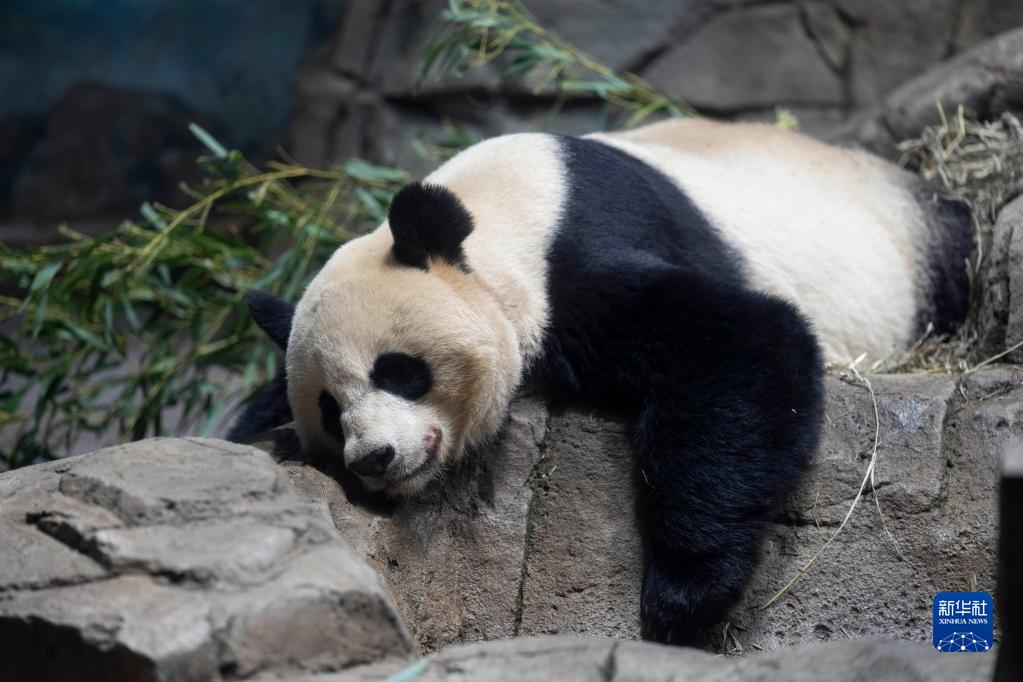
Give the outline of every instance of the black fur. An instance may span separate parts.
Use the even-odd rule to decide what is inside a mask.
[[[293,417],[287,399],[286,373],[283,365],[270,383],[262,387],[248,400],[244,410],[232,426],[227,435],[227,440],[234,442],[251,442],[262,433],[292,421]],[[282,351],[286,351],[295,309],[292,305],[264,292],[252,289],[245,296],[253,320],[278,346]]]
[[[432,386],[432,375],[426,362],[420,358],[397,352],[391,352],[380,355],[376,360],[370,375],[370,380],[375,388],[411,401],[417,400],[426,394]]]
[[[389,210],[388,220],[394,241],[393,253],[398,262],[408,266],[428,270],[430,258],[439,258],[464,270],[468,269],[461,243],[473,230],[472,217],[458,198],[449,190],[441,186],[415,182],[406,186],[395,195]]]
[[[274,428],[291,422],[293,418],[287,399],[286,371],[281,367],[271,382],[258,390],[246,403],[243,411],[233,424],[226,437],[230,441],[240,443],[251,443],[260,435]]]
[[[927,234],[924,246],[926,257],[925,270],[920,284],[922,297],[916,322],[917,338],[925,332],[929,323],[933,325],[934,333],[939,336],[951,334],[966,317],[969,307],[969,280],[966,263],[971,254],[973,243],[973,223],[970,208],[962,201],[939,196],[932,190],[924,188],[917,193],[918,200],[927,218]]]
[[[822,405],[822,358],[808,324],[789,303],[752,291],[744,282],[742,264],[698,210],[668,178],[634,158],[593,140],[562,138],[570,197],[550,254],[549,289],[551,316],[544,356],[535,371],[555,388],[635,415],[635,452],[647,487],[644,503],[649,526],[642,608],[645,637],[684,645],[698,642],[702,631],[723,619],[740,598],[755,565],[762,540],[776,511],[807,468],[817,443]]]
[[[341,412],[341,408],[338,402],[331,394],[326,391],[321,391],[318,399],[318,403],[321,414],[321,423],[324,431],[340,442],[344,441],[343,431],[340,422]]]
[[[248,291],[245,297],[251,316],[256,323],[278,346],[282,350],[286,350],[289,335],[295,310],[294,306],[277,298],[270,294],[257,290]]]

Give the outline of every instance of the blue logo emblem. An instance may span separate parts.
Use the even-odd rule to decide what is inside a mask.
[[[994,614],[993,599],[988,592],[942,592],[935,596],[933,602],[933,645],[940,652],[986,652],[994,645]]]

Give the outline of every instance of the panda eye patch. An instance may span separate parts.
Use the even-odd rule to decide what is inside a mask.
[[[420,358],[403,353],[393,352],[379,355],[370,374],[370,380],[375,388],[408,400],[415,400],[426,394],[432,386],[432,378],[430,370],[425,361]]]
[[[340,406],[334,397],[326,391],[321,391],[318,401],[321,414],[322,428],[330,435],[339,441],[344,441],[343,431],[340,422],[341,410]]]

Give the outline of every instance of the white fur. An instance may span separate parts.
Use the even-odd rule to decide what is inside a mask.
[[[462,245],[473,270],[468,274],[441,261],[432,261],[428,272],[398,264],[391,255],[393,241],[388,224],[341,247],[312,281],[297,306],[287,351],[288,395],[304,450],[342,454],[348,464],[383,444],[392,444],[397,452],[388,475],[409,475],[428,462],[423,440],[436,428],[443,434],[437,467],[460,455],[467,445],[477,444],[496,433],[527,363],[538,354],[548,313],[546,295],[546,255],[566,191],[555,139],[545,135],[523,134],[492,139],[461,152],[425,181],[446,186],[469,208],[476,228]],[[403,401],[373,388],[368,378],[376,357],[385,352],[403,352],[424,358],[433,373],[433,389],[418,402]],[[346,441],[343,454],[337,451],[340,445],[323,432],[318,401],[320,390],[326,390],[340,403]],[[418,490],[435,472],[436,466],[409,480],[392,483],[387,489],[401,493]]]
[[[443,185],[454,192],[469,209],[474,218],[475,228],[463,245],[477,282],[489,292],[502,308],[516,330],[523,360],[527,363],[538,355],[547,318],[547,255],[565,200],[565,175],[555,138],[547,135],[523,133],[492,138],[463,151],[426,178],[425,182]]]
[[[752,287],[792,301],[812,322],[828,363],[847,364],[864,352],[876,360],[911,343],[917,301],[919,245],[925,218],[907,189],[906,177],[892,165],[865,153],[828,146],[797,133],[762,124],[721,124],[700,119],[662,122],[631,132],[590,136],[641,159],[671,177],[746,260]]]

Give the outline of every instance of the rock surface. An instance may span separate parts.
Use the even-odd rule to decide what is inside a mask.
[[[586,640],[541,640],[446,651],[451,644],[564,632],[636,639],[642,550],[634,502],[642,486],[629,459],[627,430],[617,418],[524,395],[515,400],[504,434],[490,451],[468,459],[419,499],[387,505],[347,494],[335,478],[308,464],[290,460],[281,467],[259,449],[200,439],[157,439],[0,474],[0,524],[12,550],[0,553],[0,643],[10,652],[4,669],[18,679],[240,679],[251,678],[370,679],[409,664],[411,653],[445,650],[426,670],[432,676],[461,671],[462,679],[512,679],[531,670],[575,675],[617,670],[623,680],[632,660],[686,666],[719,680],[793,664],[797,658],[755,656],[727,663],[700,653]],[[709,646],[727,652],[779,649],[823,641],[884,637],[927,641],[933,595],[942,590],[994,589],[998,461],[1008,443],[1023,436],[1023,368],[1004,365],[960,376],[918,374],[869,376],[879,416],[875,477],[843,530],[784,594],[762,608],[838,528],[864,478],[875,444],[874,400],[868,388],[829,375],[823,437],[814,468],[778,518],[747,597]],[[889,674],[928,671],[926,658],[890,646],[857,642],[806,655],[808,675],[833,666]],[[271,444],[275,458],[295,453],[295,439],[283,428]],[[512,677],[476,677],[483,670]]]
[[[992,234],[988,257],[982,275],[981,287],[982,299],[978,317],[978,354],[983,358],[991,357],[1023,343],[1023,196],[1009,203],[1000,213]],[[1019,348],[1005,356],[1006,360],[1019,363],[1023,361],[1023,348]]]
[[[897,156],[895,147],[898,142],[918,136],[925,127],[939,122],[938,103],[951,115],[961,103],[983,120],[995,119],[1004,111],[1023,111],[1023,29],[1015,29],[998,36],[900,85],[877,103],[854,116],[830,136],[837,141],[854,142],[885,156]]]
[[[319,508],[301,503],[272,459],[259,450],[218,441],[195,439],[152,439],[0,475],[0,525],[5,539],[13,538],[0,555],[0,642],[4,652],[4,675],[12,679],[210,680],[242,678],[254,674],[328,671],[410,653],[413,645],[378,577],[337,533]]]
[[[816,134],[825,133],[872,106],[901,83],[998,34],[1023,25],[1023,6],[1015,0],[890,0],[835,0],[755,2],[750,0],[655,0],[623,6],[598,0],[552,0],[526,4],[543,26],[613,68],[637,73],[673,95],[687,98],[706,114],[731,118],[774,119],[776,105],[795,112],[803,129]],[[288,146],[297,159],[316,166],[360,155],[375,161],[396,163],[414,173],[425,173],[436,161],[418,157],[408,146],[413,137],[436,143],[446,137],[442,123],[448,117],[479,138],[523,130],[545,129],[572,134],[597,130],[606,124],[606,111],[596,99],[580,98],[563,107],[555,119],[549,115],[554,98],[549,88],[538,93],[514,83],[500,82],[496,67],[471,71],[467,76],[418,84],[419,56],[433,29],[431,21],[446,4],[441,0],[396,0],[386,3],[348,2],[335,41],[304,66]],[[1018,105],[1020,99],[996,94],[1020,91],[1012,70],[999,71],[996,60],[987,59],[973,75],[984,76],[969,86],[971,92],[990,91],[995,101]],[[1006,66],[1018,62],[1017,55],[1005,53]],[[971,74],[965,73],[957,82],[965,89]],[[921,125],[902,136],[917,135]],[[945,87],[940,78],[931,85]]]
[[[743,11],[727,12],[711,19],[689,39],[673,46],[653,62],[644,75],[656,86],[686,100],[698,109],[726,112],[746,110],[769,109],[783,102],[787,106],[842,107],[844,103],[843,85],[839,69],[830,63],[806,28],[803,9],[794,2],[751,7]],[[752,69],[738,65],[754,63],[765,55],[770,55],[771,69]],[[845,48],[837,48],[834,52],[841,53]]]
[[[767,608],[761,608],[838,528],[860,486],[874,447],[873,403],[869,390],[832,376],[827,379],[827,404],[822,441],[814,468],[777,521],[745,601],[733,614],[730,629],[710,644],[724,651],[771,649],[824,640],[882,636],[926,640],[929,635],[931,600],[939,590],[994,589],[998,460],[1009,441],[1023,437],[1023,369],[1004,365],[959,377],[927,374],[871,376],[880,419],[875,476],[844,529],[801,578]],[[643,553],[633,503],[642,484],[636,480],[622,423],[607,416],[574,409],[548,409],[529,396],[516,402],[511,422],[495,453],[468,462],[424,499],[402,504],[387,518],[355,507],[324,473],[301,463],[287,464],[292,481],[310,501],[326,500],[339,530],[375,564],[401,606],[406,623],[424,652],[475,639],[564,632],[638,638],[638,599]]]
[[[680,649],[647,643],[566,636],[546,636],[452,647],[408,667],[390,663],[357,668],[340,674],[311,677],[308,682],[372,682],[404,670],[417,682],[469,680],[476,682],[594,682],[651,682],[699,680],[703,682],[746,682],[776,680],[791,682],[863,682],[904,682],[908,680],[926,680],[930,682],[981,682],[990,679],[995,660],[993,655],[950,656],[938,654],[927,644],[890,641],[839,642],[807,645],[794,650],[739,657],[722,657],[692,649]]]

